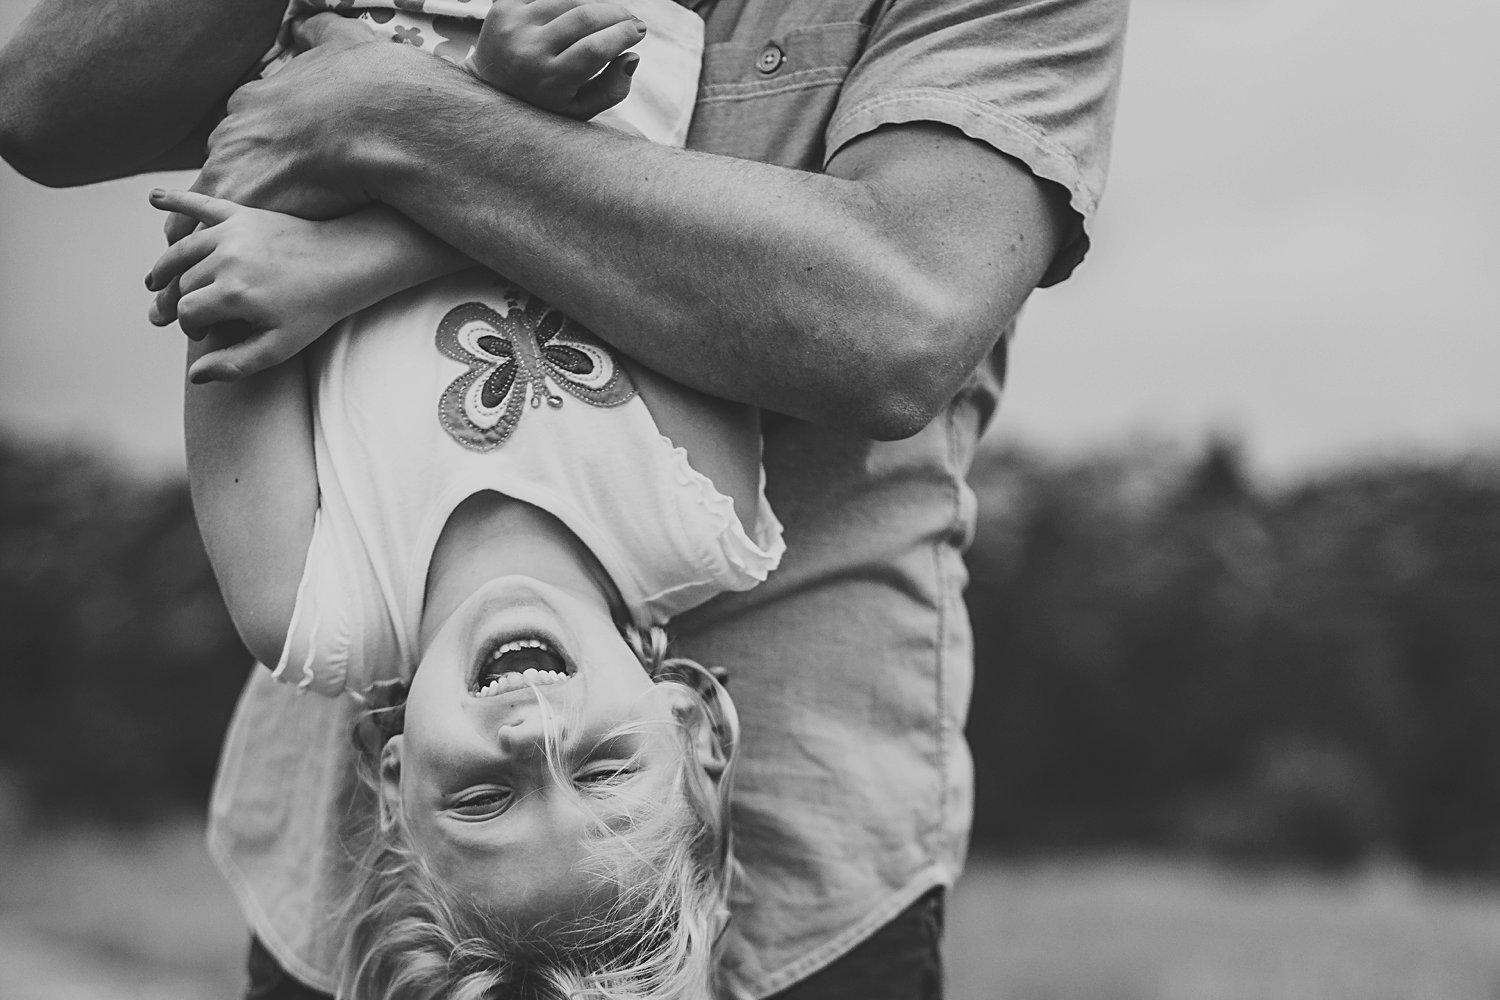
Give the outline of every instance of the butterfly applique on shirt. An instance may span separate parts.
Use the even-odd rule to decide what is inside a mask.
[[[632,381],[611,351],[584,327],[542,301],[517,290],[506,289],[504,313],[481,302],[468,302],[452,308],[439,323],[435,344],[442,354],[467,366],[467,370],[448,385],[440,400],[439,419],[450,436],[464,447],[487,452],[505,443],[528,407],[559,407],[565,404],[555,387],[592,406],[611,407],[628,401],[636,393]]]

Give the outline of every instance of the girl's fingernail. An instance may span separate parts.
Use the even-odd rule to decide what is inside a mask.
[[[632,15],[632,20],[639,31],[644,34],[648,31],[648,26],[646,22],[640,18]]]
[[[638,56],[637,58],[627,60],[622,67],[623,72],[628,76],[633,76],[638,68],[640,60]]]
[[[198,371],[190,373],[189,378],[192,383],[196,385],[202,385],[211,381],[210,375],[205,372]]]
[[[165,190],[160,188],[153,188],[150,193],[150,199],[157,200],[165,196]]]
[[[157,290],[153,282],[153,273],[148,273],[145,277],[144,282],[147,289],[153,292]]]

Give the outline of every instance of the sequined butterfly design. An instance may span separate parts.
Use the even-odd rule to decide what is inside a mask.
[[[518,291],[507,290],[504,313],[479,302],[466,302],[451,309],[439,323],[435,345],[444,356],[466,365],[468,370],[448,385],[439,402],[439,419],[451,437],[460,444],[476,451],[489,451],[506,442],[528,406],[562,407],[564,399],[553,386],[594,407],[612,407],[624,403],[636,393],[632,381],[611,352],[590,331],[543,302]]]

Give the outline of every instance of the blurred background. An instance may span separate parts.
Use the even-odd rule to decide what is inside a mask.
[[[1013,352],[1012,387],[972,476],[982,510],[968,599],[977,627],[978,671],[970,731],[980,776],[973,860],[950,911],[951,995],[959,1000],[1496,1000],[1500,993],[1500,310],[1493,283],[1500,260],[1499,5],[1492,0],[1136,0],[1111,178],[1092,255],[1072,281],[1034,297]],[[185,496],[180,438],[180,340],[147,324],[141,278],[160,247],[159,220],[144,202],[152,177],[69,191],[45,191],[0,166],[0,879],[0,995],[10,1000],[236,997],[245,929],[200,847],[201,814],[224,723],[248,663],[219,604]],[[10,37],[29,0],[0,0],[0,40]]]

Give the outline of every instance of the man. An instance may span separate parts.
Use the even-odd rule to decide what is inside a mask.
[[[956,877],[966,844],[972,775],[961,733],[972,671],[960,555],[973,527],[973,501],[962,479],[998,394],[999,344],[1032,288],[1063,279],[1083,255],[1105,163],[1124,26],[1124,0],[708,0],[707,52],[688,152],[633,142],[523,106],[406,47],[369,44],[318,18],[303,33],[310,50],[273,78],[239,90],[211,141],[198,187],[242,203],[323,218],[376,199],[567,311],[619,349],[684,384],[763,407],[768,495],[786,527],[788,558],[766,586],[717,601],[675,623],[683,654],[731,667],[746,747],[735,798],[736,847],[746,869],[736,891],[727,981],[748,996],[898,998],[938,996],[941,893]],[[46,183],[67,184],[201,161],[222,99],[272,41],[281,0],[121,0],[91,8],[44,0],[0,59],[0,150],[17,168]],[[269,789],[318,736],[292,722],[293,702],[254,705],[254,680],[223,765],[211,840],[276,961],[312,986],[330,987],[319,960],[334,938],[315,916],[336,882],[339,834],[351,797],[247,830],[233,786],[258,780]],[[289,826],[312,845],[297,885],[273,885],[286,905],[266,914],[256,838],[285,838]]]

